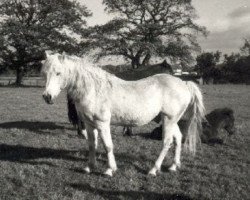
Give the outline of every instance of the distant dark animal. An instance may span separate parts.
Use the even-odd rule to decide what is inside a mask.
[[[206,120],[207,121],[203,121],[202,125],[203,129],[203,132],[201,136],[201,141],[204,143],[217,143],[221,144],[225,141],[221,138],[221,132],[224,130],[230,135],[234,134],[236,131],[235,132],[234,121],[235,121],[234,114],[233,110],[229,108],[225,107],[226,108],[221,108],[213,110],[213,111],[205,116]],[[162,126],[160,126],[155,128],[152,132],[150,136],[152,139],[156,139],[161,140],[162,138]],[[178,123],[179,127],[182,132],[185,127],[185,121],[181,119]],[[183,137],[184,139],[185,141],[185,137]]]
[[[173,70],[170,64],[169,65],[165,59],[162,63],[158,63],[158,64],[142,66],[136,69],[123,71],[121,72],[113,72],[116,76],[122,79],[127,80],[134,81],[149,77],[150,76],[157,74],[173,74]]]

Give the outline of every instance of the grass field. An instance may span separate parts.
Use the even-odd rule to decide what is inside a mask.
[[[43,88],[0,88],[0,199],[61,199],[97,200],[102,199],[174,199],[178,200],[193,199],[214,199],[243,200],[250,199],[250,118],[250,86],[242,85],[211,85],[202,87],[204,95],[205,104],[208,112],[216,108],[227,106],[233,108],[235,113],[237,133],[226,140],[224,145],[210,145],[202,144],[195,158],[183,151],[182,158],[182,167],[178,172],[170,173],[167,169],[172,160],[172,150],[164,161],[161,174],[156,177],[151,177],[146,174],[152,166],[161,149],[161,142],[152,140],[147,137],[149,132],[155,127],[154,123],[135,129],[136,135],[127,138],[121,134],[122,127],[112,127],[112,133],[118,169],[113,178],[102,176],[102,172],[105,170],[107,161],[102,144],[98,149],[97,170],[91,174],[85,174],[83,170],[87,163],[87,145],[86,141],[78,138],[76,132],[67,120],[67,116],[65,95],[61,94],[54,105],[46,105],[41,96]]]

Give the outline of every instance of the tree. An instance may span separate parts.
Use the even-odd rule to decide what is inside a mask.
[[[98,47],[101,49],[100,57],[110,55],[120,55],[131,61],[132,67],[138,67],[142,65],[148,64],[153,55],[163,57],[176,58],[186,62],[192,61],[192,52],[199,49],[195,34],[198,33],[206,34],[205,28],[198,25],[193,21],[196,17],[195,10],[191,4],[191,0],[107,0],[102,0],[107,12],[115,15],[115,18],[102,26],[96,26],[90,30],[90,36],[94,41],[93,45]]]
[[[250,56],[250,39],[244,39],[244,43],[242,47],[240,48],[241,54],[245,55],[246,56]]]
[[[224,64],[223,70],[226,79],[231,82],[240,83],[246,82],[249,83],[250,77],[250,47],[249,42],[246,38],[243,45],[240,49],[240,52],[242,53],[233,53],[230,55],[224,55],[224,61],[223,66]]]
[[[223,70],[225,77],[229,82],[241,83],[245,82],[249,82],[250,78],[250,55],[248,56],[241,56],[240,54],[236,54],[232,53],[231,55],[225,55],[224,58],[225,58],[224,61],[223,66],[224,64]]]
[[[82,6],[74,0],[70,1],[71,0],[2,0],[0,4],[0,25],[0,66],[12,69],[16,71],[16,84],[21,86],[23,75],[33,67],[38,68],[40,60],[43,58],[44,50],[48,49],[60,52],[64,51],[68,53],[73,53],[80,52],[79,41],[70,35],[78,34],[82,31],[83,27],[86,23],[85,18],[91,15],[85,6]]]
[[[201,54],[197,56],[196,60],[197,64],[196,65],[196,69],[202,77],[206,80],[210,78],[219,78],[220,74],[220,72],[218,68],[216,68],[216,65],[219,63],[221,55],[221,52],[217,51],[215,53],[211,52],[204,52]]]

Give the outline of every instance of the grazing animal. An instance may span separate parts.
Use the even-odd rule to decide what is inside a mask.
[[[213,110],[212,112],[206,115],[206,118],[207,122],[203,122],[203,133],[201,137],[202,142],[207,143],[219,143],[221,144],[225,141],[221,138],[221,134],[222,130],[225,130],[229,135],[229,136],[235,133],[236,131],[234,124],[235,119],[233,110],[230,108],[224,107],[226,108],[221,108]]]
[[[221,108],[213,110],[213,111],[205,116],[206,120],[202,121],[203,131],[201,137],[201,141],[204,143],[217,143],[221,144],[225,141],[220,137],[222,131],[225,130],[229,135],[229,136],[235,133],[234,120],[235,122],[234,114],[233,110],[229,108],[225,107],[226,108]],[[156,139],[161,140],[162,138],[162,126],[160,126],[155,128],[152,132],[150,136],[152,139]],[[185,128],[185,121],[181,119],[178,123],[179,126],[181,131]]]
[[[57,54],[52,55],[46,53],[46,59],[42,67],[42,71],[46,77],[46,87],[42,97],[48,104],[52,104],[61,91],[65,89],[75,103],[76,109],[79,116],[84,122],[88,134],[89,150],[89,164],[84,170],[89,173],[95,168],[95,156],[97,145],[97,134],[100,136],[105,148],[108,159],[108,168],[105,172],[106,175],[112,176],[117,169],[113,148],[113,144],[110,129],[110,125],[140,126],[149,123],[160,113],[163,126],[163,145],[160,153],[153,167],[148,173],[155,176],[160,169],[163,161],[175,137],[176,149],[173,163],[169,170],[176,170],[180,165],[181,143],[182,136],[177,123],[183,115],[188,117],[189,121],[189,126],[187,135],[186,144],[190,151],[195,153],[196,149],[196,144],[199,139],[199,132],[202,128],[201,122],[204,116],[204,110],[202,94],[197,85],[192,82],[185,82],[178,78],[165,74],[159,74],[136,81],[125,81],[107,72],[96,66],[86,58],[81,58]]]

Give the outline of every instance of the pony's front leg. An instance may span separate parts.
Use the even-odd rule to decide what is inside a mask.
[[[94,128],[88,125],[86,125],[87,132],[88,136],[89,152],[89,161],[88,166],[84,168],[84,170],[86,173],[90,173],[95,167],[96,159],[96,151],[98,144],[98,133],[97,129]]]
[[[104,174],[109,176],[113,176],[113,174],[117,169],[117,167],[113,151],[113,144],[111,136],[110,127],[110,126],[108,123],[107,125],[103,125],[99,130],[100,134],[102,140],[107,154],[108,160],[108,164],[109,168],[104,172]]]

